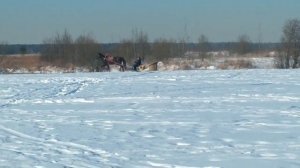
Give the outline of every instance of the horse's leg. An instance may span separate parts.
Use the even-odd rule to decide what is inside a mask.
[[[123,59],[123,64],[124,72],[126,69],[126,62],[124,58]]]
[[[122,69],[123,73],[125,71],[125,67],[123,59],[122,61]]]
[[[126,66],[122,60],[121,68],[122,66],[122,71],[123,73],[126,69],[125,70]]]
[[[110,72],[110,67],[108,63],[107,66],[108,72]]]
[[[122,57],[120,57],[120,61],[122,68],[123,73],[126,69],[126,62],[124,58]]]

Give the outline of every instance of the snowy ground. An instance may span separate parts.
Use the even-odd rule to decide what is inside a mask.
[[[0,167],[26,167],[30,168],[55,167],[89,167],[102,168],[119,167],[134,168],[149,167],[172,168],[251,168],[256,167],[267,168],[300,168],[300,85],[299,70],[232,70],[225,71],[213,70],[211,71],[186,71],[139,73],[132,72],[118,73],[91,73],[57,74],[13,75],[0,75]]]

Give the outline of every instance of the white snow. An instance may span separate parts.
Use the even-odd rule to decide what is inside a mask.
[[[262,167],[295,168],[300,167],[300,88],[299,70],[288,70],[259,69],[255,70],[226,70],[157,72],[91,73],[1,75],[0,80],[0,167],[11,167],[38,168],[52,167],[124,168],[154,167],[179,168],[245,168]]]

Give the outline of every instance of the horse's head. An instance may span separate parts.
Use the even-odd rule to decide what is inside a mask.
[[[98,53],[98,56],[101,58],[105,58],[105,55],[101,54],[103,53]]]

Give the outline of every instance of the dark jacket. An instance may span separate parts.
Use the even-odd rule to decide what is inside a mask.
[[[133,66],[133,70],[137,71],[137,67],[139,67],[142,63],[140,56],[134,63]]]

